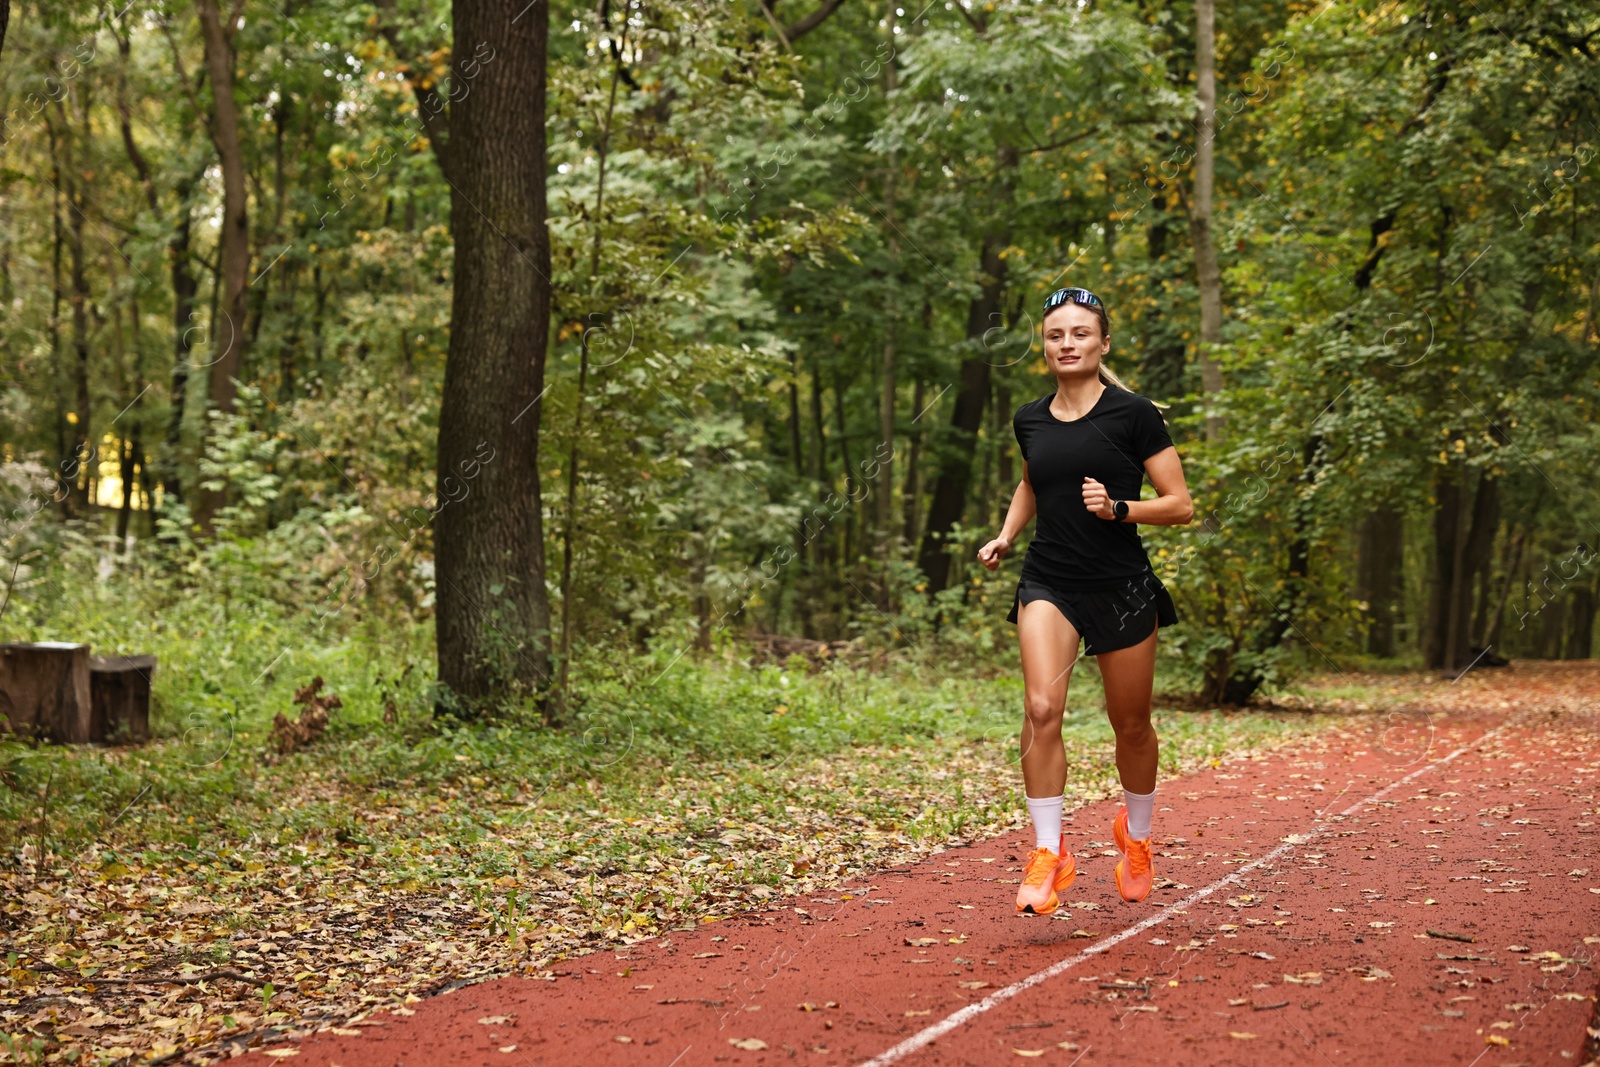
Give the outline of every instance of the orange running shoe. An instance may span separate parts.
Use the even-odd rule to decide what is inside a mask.
[[[1137,902],[1144,900],[1150,894],[1153,884],[1151,839],[1135,840],[1129,835],[1127,810],[1124,806],[1119,812],[1114,822],[1113,831],[1116,846],[1124,855],[1114,868],[1114,877],[1120,894],[1126,902]]]
[[[1066,850],[1063,833],[1057,854],[1041,847],[1033,850],[1024,869],[1022,883],[1019,889],[1016,904],[1016,911],[1050,915],[1059,905],[1059,893],[1064,891],[1074,882],[1076,874],[1075,858]]]

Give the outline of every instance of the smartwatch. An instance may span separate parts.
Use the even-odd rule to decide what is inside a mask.
[[[1122,522],[1127,519],[1129,512],[1129,506],[1127,501],[1123,500],[1116,500],[1112,505],[1115,521]]]

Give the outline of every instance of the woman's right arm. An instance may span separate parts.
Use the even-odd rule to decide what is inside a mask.
[[[1036,499],[1028,475],[1027,463],[1024,459],[1022,478],[1013,496],[999,537],[989,542],[979,550],[978,557],[985,567],[991,571],[996,570],[1000,562],[1009,552],[1012,545],[1036,514]]]

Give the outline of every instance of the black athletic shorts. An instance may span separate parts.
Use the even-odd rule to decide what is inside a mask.
[[[1019,580],[1016,597],[1007,621],[1017,623],[1020,605],[1042,599],[1054,604],[1082,637],[1084,655],[1097,655],[1134,646],[1145,640],[1159,627],[1176,625],[1180,620],[1168,589],[1151,573],[1109,588],[1078,592],[1059,592],[1038,581],[1026,578]]]

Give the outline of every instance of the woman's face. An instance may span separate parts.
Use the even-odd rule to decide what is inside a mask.
[[[1043,322],[1043,340],[1045,357],[1051,371],[1058,376],[1092,376],[1098,374],[1101,359],[1109,350],[1109,337],[1102,335],[1099,317],[1092,309],[1073,303],[1067,303],[1052,309]]]

